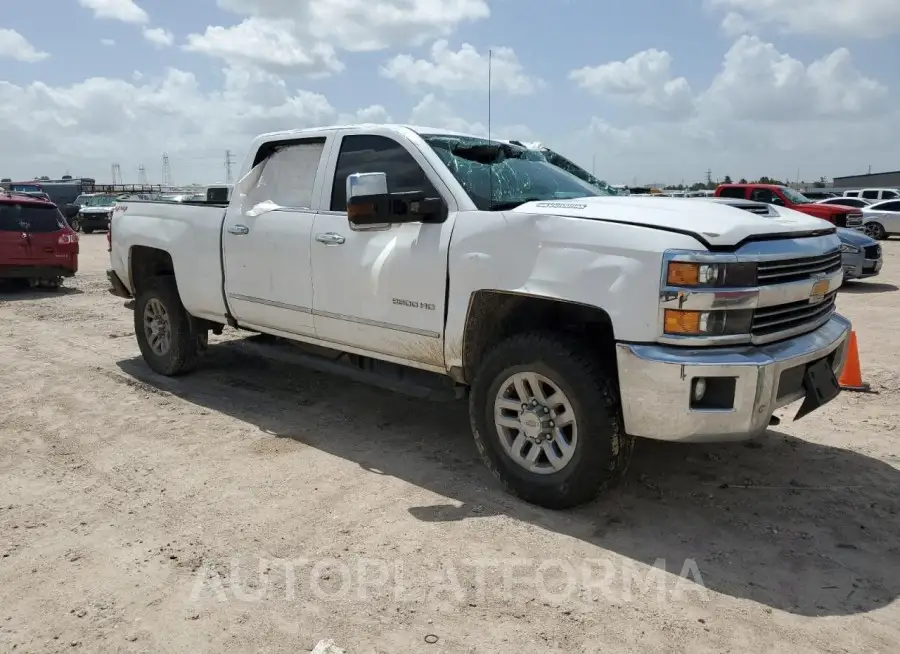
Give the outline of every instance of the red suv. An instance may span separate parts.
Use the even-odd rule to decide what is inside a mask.
[[[77,272],[79,247],[77,234],[69,227],[56,205],[39,198],[0,191],[0,280],[9,279],[38,285],[59,286],[63,277],[71,277]]]

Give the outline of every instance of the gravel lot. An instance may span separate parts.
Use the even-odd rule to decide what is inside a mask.
[[[130,312],[107,291],[105,233],[82,237],[81,273],[58,292],[0,294],[0,652],[305,652],[327,638],[348,652],[832,652],[900,652],[900,343],[896,338],[900,305],[900,241],[886,241],[885,272],[873,281],[846,286],[838,302],[858,332],[864,375],[878,395],[842,394],[833,404],[793,425],[791,406],[781,426],[751,444],[696,446],[640,442],[625,484],[594,504],[573,512],[550,512],[526,505],[501,493],[478,459],[463,404],[429,404],[253,354],[267,347],[232,331],[214,339],[204,368],[189,377],[168,380],[151,374],[138,355]]]

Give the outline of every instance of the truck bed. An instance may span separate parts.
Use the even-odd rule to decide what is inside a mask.
[[[224,323],[227,311],[222,291],[223,286],[221,238],[223,222],[227,205],[200,203],[185,203],[166,201],[135,201],[121,202],[113,217],[111,235],[111,259],[112,267],[129,290],[133,292],[134,288],[131,278],[131,257],[135,247],[155,248],[170,252],[177,279],[192,279],[190,284],[178,285],[182,302],[192,315]]]

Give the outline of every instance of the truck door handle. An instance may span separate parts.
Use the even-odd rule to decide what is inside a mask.
[[[240,224],[236,224],[228,227],[228,232],[235,235],[245,235],[249,233],[249,228],[245,225]]]
[[[316,241],[330,246],[343,244],[345,242],[345,238],[339,234],[332,232],[320,233],[316,235]]]

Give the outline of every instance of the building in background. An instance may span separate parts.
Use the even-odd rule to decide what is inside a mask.
[[[834,188],[900,188],[900,171],[887,172],[836,177],[832,180]]]

